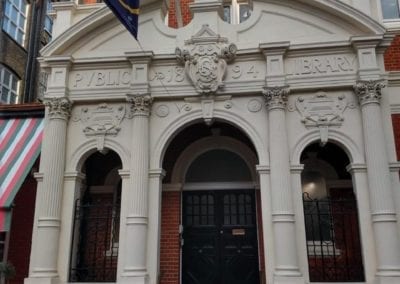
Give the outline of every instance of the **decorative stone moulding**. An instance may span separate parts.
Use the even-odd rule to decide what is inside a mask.
[[[288,96],[290,92],[289,86],[275,86],[271,87],[264,87],[263,92],[263,93],[268,110],[279,109],[284,109],[286,106],[288,98]]]
[[[237,49],[236,45],[232,43],[228,45],[228,40],[212,31],[207,25],[203,25],[199,32],[194,35],[190,40],[185,41],[186,48],[184,49],[176,48],[175,52],[178,62],[185,66],[185,72],[194,86],[197,92],[203,95],[208,95],[213,94],[224,85],[223,81],[226,73],[227,63],[232,62],[236,54]]]
[[[132,117],[138,115],[143,115],[147,116],[150,115],[151,107],[152,107],[153,99],[150,95],[146,94],[142,95],[128,95],[127,99],[130,104],[130,112],[128,116],[131,118]]]
[[[97,137],[98,141],[98,150],[103,152],[104,148],[104,140],[106,135],[116,136],[120,130],[120,125],[126,114],[126,109],[125,105],[119,105],[111,106],[105,103],[103,103],[96,106],[91,107],[87,107],[87,106],[79,108],[73,118],[73,121],[81,121],[83,125],[83,132],[87,137],[93,136]]]
[[[48,112],[50,119],[63,119],[67,120],[70,116],[71,115],[72,103],[68,98],[64,97],[60,98],[54,98],[50,99],[45,102],[45,106],[48,107]]]
[[[337,97],[329,96],[324,92],[319,92],[315,95],[310,97],[299,97],[295,102],[295,107],[302,117],[301,122],[308,128],[315,127],[319,128],[321,137],[321,145],[325,145],[328,140],[328,129],[332,126],[340,127],[344,120],[343,114],[346,108],[355,108],[354,102],[348,102],[345,96],[341,95]]]
[[[384,80],[370,80],[366,81],[362,80],[358,80],[354,86],[354,90],[359,100],[360,105],[363,105],[369,103],[380,103],[380,100],[382,96],[381,90],[386,86]]]

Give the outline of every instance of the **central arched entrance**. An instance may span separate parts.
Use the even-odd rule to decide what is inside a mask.
[[[173,139],[165,155],[164,166],[168,173],[164,182],[161,243],[161,283],[169,283],[174,260],[168,257],[169,248],[174,235],[171,231],[171,212],[179,212],[179,229],[178,233],[179,251],[179,262],[175,262],[179,268],[179,282],[185,284],[200,283],[231,284],[260,284],[260,275],[262,270],[259,259],[262,246],[259,242],[259,235],[258,226],[261,222],[260,204],[255,167],[257,163],[257,157],[251,142],[242,132],[228,124],[217,122],[210,126],[195,124],[185,129]],[[173,208],[173,204],[179,204],[179,209]],[[174,202],[169,198],[174,195]]]

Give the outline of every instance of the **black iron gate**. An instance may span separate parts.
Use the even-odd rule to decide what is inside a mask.
[[[74,227],[72,243],[70,271],[70,282],[115,282],[116,278],[118,251],[119,230],[120,204],[109,204],[102,202],[81,204],[81,200],[77,200],[75,208],[74,221]]]
[[[364,281],[364,272],[362,260],[357,208],[356,200],[351,189],[330,190],[330,196],[320,200],[310,198],[306,192],[303,196],[308,258],[310,281],[315,282],[360,282]]]
[[[183,193],[183,223],[184,227],[183,236],[183,251],[182,280],[183,284],[259,284],[259,276],[258,251],[255,202],[254,191],[248,190],[244,191],[196,191]]]

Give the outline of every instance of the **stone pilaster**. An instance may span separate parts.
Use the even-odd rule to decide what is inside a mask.
[[[149,168],[149,116],[152,103],[152,99],[150,95],[128,96],[128,101],[130,102],[133,119],[131,146],[131,167],[129,188],[125,189],[129,191],[127,205],[127,213],[125,222],[126,230],[124,254],[124,261],[122,275],[122,283],[147,283],[148,272],[146,262],[147,247],[148,205],[148,190]]]
[[[61,220],[60,220],[64,173],[67,125],[71,110],[72,104],[66,97],[49,99],[46,103],[48,123],[46,124],[44,133],[41,157],[41,163],[40,168],[43,175],[43,180],[39,185],[37,195],[35,214],[35,224],[32,248],[30,274],[27,281],[30,283],[52,283],[58,276],[57,265],[59,245],[60,227]]]
[[[290,172],[289,154],[289,150],[288,146],[285,108],[289,91],[288,86],[279,86],[277,87],[266,87],[263,92],[266,100],[266,105],[268,109],[269,135],[270,172],[272,203],[272,218],[274,233],[275,261],[274,275],[275,283],[304,283],[299,269],[297,251],[295,222],[292,195]]]
[[[363,81],[359,80],[354,87],[355,92],[359,100],[361,108],[364,138],[370,200],[377,258],[377,275],[379,283],[399,283],[400,279],[400,239],[397,224],[397,220],[394,202],[394,195],[392,191],[388,157],[386,147],[385,136],[380,105],[381,94],[381,90],[384,86],[382,80],[375,80]]]
[[[165,170],[159,168],[149,170],[149,207],[152,210],[149,210],[148,223],[148,244],[147,259],[147,263],[149,278],[149,283],[157,283],[160,273],[159,269],[160,257],[160,252],[161,218],[162,180],[165,175]]]

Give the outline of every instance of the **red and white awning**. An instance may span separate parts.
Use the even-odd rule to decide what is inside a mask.
[[[30,171],[40,152],[43,130],[43,118],[28,118],[26,119],[0,119],[0,231],[5,231],[9,230],[10,222],[10,214],[11,206],[15,196],[20,188],[26,177]]]

